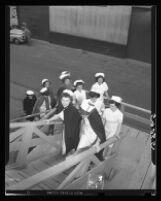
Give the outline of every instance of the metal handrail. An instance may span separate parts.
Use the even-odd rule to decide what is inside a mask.
[[[122,105],[127,106],[127,107],[135,109],[146,113],[151,114],[151,111],[134,105],[128,103],[122,102]],[[41,113],[30,114],[32,115],[27,115],[23,117],[16,118],[12,120],[9,121],[12,122],[22,120],[27,118],[34,117],[43,113],[45,112],[39,112]],[[47,110],[46,109],[45,114],[55,109],[56,108],[51,108],[53,109]],[[87,92],[89,91],[87,90],[86,90]]]
[[[46,113],[45,114],[51,111],[52,109],[53,111],[53,108],[49,110],[47,110],[44,112],[37,113],[29,115],[28,115],[21,117],[16,118],[9,121],[12,122],[22,120],[27,118],[34,117],[38,115],[42,114]]]
[[[133,105],[123,102],[122,101],[122,105],[135,109],[146,113],[151,114],[151,111],[137,106]]]

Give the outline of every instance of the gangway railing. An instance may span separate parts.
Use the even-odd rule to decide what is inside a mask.
[[[150,115],[151,113],[151,111],[137,106],[123,102],[122,103],[122,104],[124,108],[124,113],[125,117],[132,119],[136,121],[138,121],[147,125],[150,125],[150,117],[149,115],[149,119],[139,116],[139,115],[127,112],[125,108],[126,107],[137,110],[138,111],[145,113]],[[26,115],[28,116],[20,117],[9,121],[12,122],[13,122],[25,120],[28,118],[33,117],[35,117],[43,113],[35,113],[37,114]],[[53,113],[55,113],[53,112],[57,109],[55,108],[45,111],[45,114],[48,116]],[[106,107],[109,105],[105,105]]]
[[[15,160],[11,165],[12,167],[21,166],[25,165],[27,163],[28,159],[31,159],[32,152],[34,152],[34,150],[29,153],[29,148],[38,146],[46,143],[50,145],[55,148],[55,153],[59,152],[61,148],[60,144],[62,135],[61,134],[61,129],[59,134],[54,134],[53,136],[49,136],[45,133],[44,132],[44,128],[48,127],[51,125],[60,125],[64,126],[62,121],[56,121],[50,122],[50,123],[45,120],[39,120],[41,121],[36,121],[32,122],[28,121],[24,122],[15,122],[10,123],[10,129],[14,129],[17,128],[17,130],[13,132],[10,133],[9,140],[10,145],[9,146],[9,153],[17,151],[17,156]]]
[[[53,124],[58,125],[62,124],[63,126],[63,121],[57,121],[49,122],[45,120],[39,120],[41,121],[11,122],[9,127],[12,129],[18,128],[18,130],[10,133],[10,151],[18,151],[17,155],[16,160],[12,165],[13,168],[25,165],[31,157],[32,153],[27,153],[30,147],[36,146],[47,143],[48,144],[55,148],[55,154],[59,153],[61,149],[61,145],[62,135],[60,134],[58,135],[48,136],[43,132],[42,128]],[[42,172],[35,175],[19,183],[8,188],[11,189],[26,189],[52,176],[52,177],[73,166],[78,164],[74,172],[67,177],[64,181],[58,188],[62,188],[69,180],[73,179],[76,174],[77,173],[81,174],[82,170],[87,169],[91,161],[98,165],[99,161],[95,156],[95,154],[97,151],[96,147],[92,147],[86,151],[70,158],[63,162]],[[100,145],[100,150],[111,144],[116,142],[117,138],[111,138],[104,143]],[[142,108],[141,110],[149,114],[151,112]],[[135,106],[131,106],[134,108],[140,110],[140,108]],[[33,138],[33,135],[37,135],[39,138]],[[123,103],[127,107],[132,105]],[[54,111],[53,110],[47,111],[49,112]],[[35,116],[38,114],[34,114]]]
[[[123,102],[122,101],[122,105],[123,105],[130,108],[135,109],[139,111],[144,112],[148,114],[151,114],[151,111],[137,106]]]
[[[97,147],[93,146],[87,150],[72,156],[68,158],[64,161],[57,164],[52,167],[50,167],[47,169],[38,173],[38,174],[32,176],[18,183],[8,187],[7,189],[10,190],[24,190],[29,189],[33,186],[47,179],[52,177],[52,178],[57,175],[76,165],[77,165],[75,168],[65,179],[57,188],[57,189],[61,189],[67,184],[73,180],[75,176],[77,177],[81,177],[88,169],[90,163],[92,162],[97,165],[101,163],[100,162],[95,155],[98,151]],[[117,138],[115,137],[111,137],[105,142],[100,145],[100,149],[98,150],[101,150],[106,147],[116,142],[117,140]]]

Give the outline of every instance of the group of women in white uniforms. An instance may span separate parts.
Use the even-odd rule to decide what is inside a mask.
[[[62,106],[62,110],[46,121],[49,122],[60,119],[66,124],[65,127],[66,130],[63,132],[63,136],[62,153],[65,154],[72,153],[79,150],[93,146],[93,145],[102,143],[109,138],[114,136],[119,137],[122,121],[123,123],[123,114],[120,109],[122,100],[119,96],[113,96],[110,98],[108,94],[108,86],[105,80],[105,73],[95,73],[95,81],[90,90],[88,94],[84,87],[85,82],[79,79],[74,82],[75,91],[74,92],[70,89],[63,89],[60,98],[60,102]],[[109,104],[109,108],[106,108],[104,102],[107,98]],[[63,78],[64,80],[65,76],[65,72],[62,72]],[[67,135],[71,135],[70,136],[67,141]],[[71,144],[68,147],[67,149],[67,145],[67,144]],[[68,76],[69,79],[69,73]]]

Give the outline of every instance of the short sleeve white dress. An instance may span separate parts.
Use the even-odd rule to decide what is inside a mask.
[[[114,136],[116,132],[117,128],[119,124],[122,124],[123,120],[123,113],[118,109],[115,111],[113,111],[109,108],[108,108],[104,110],[103,116],[103,120],[105,128],[106,136],[106,141],[109,138]]]

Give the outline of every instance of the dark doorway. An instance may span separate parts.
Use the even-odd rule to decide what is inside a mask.
[[[127,57],[130,58],[146,62],[151,63],[151,8],[137,7],[133,7],[132,10],[131,22],[129,32],[128,42],[127,51]]]

